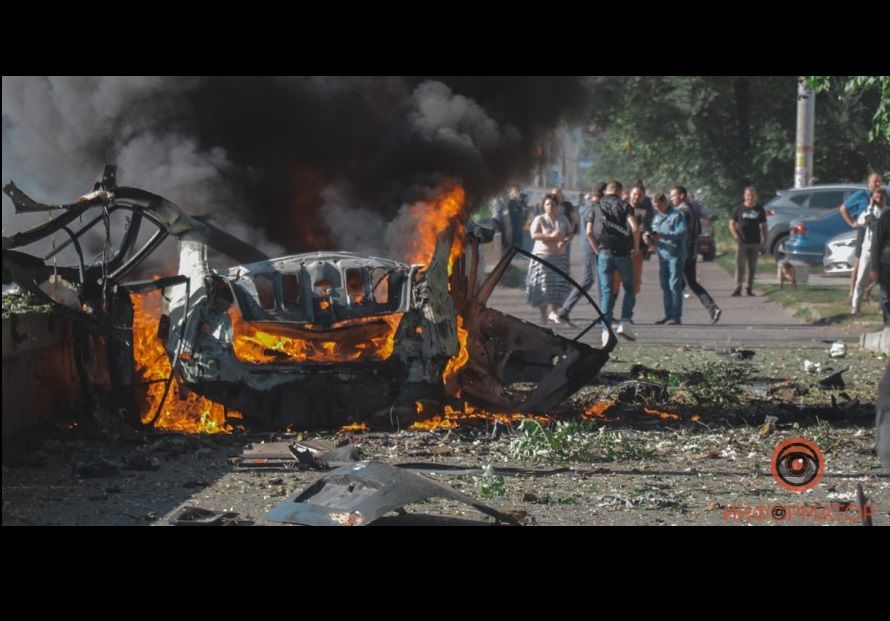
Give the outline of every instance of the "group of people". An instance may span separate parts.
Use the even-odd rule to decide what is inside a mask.
[[[703,286],[698,282],[696,273],[697,243],[701,230],[702,208],[690,200],[686,188],[678,185],[671,189],[670,198],[658,191],[650,200],[641,181],[625,192],[619,181],[602,184],[589,195],[590,203],[577,210],[570,208],[557,188],[543,198],[543,213],[532,218],[529,230],[534,244],[532,252],[565,273],[569,272],[569,246],[576,232],[582,233],[582,275],[578,284],[585,292],[599,281],[600,305],[605,321],[602,330],[602,343],[606,345],[620,287],[624,291],[617,334],[629,340],[636,339],[631,330],[636,297],[640,293],[643,259],[654,253],[658,255],[660,282],[663,294],[664,316],[657,324],[680,325],[685,285],[696,295],[709,312],[712,323],[718,322],[722,312]],[[528,303],[540,309],[542,322],[573,325],[569,314],[582,295],[579,289],[569,290],[569,283],[557,273],[532,260],[527,276],[526,287]]]

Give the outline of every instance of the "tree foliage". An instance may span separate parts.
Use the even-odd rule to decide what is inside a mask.
[[[836,92],[838,98],[844,102],[864,95],[869,91],[876,92],[879,98],[877,108],[872,118],[873,125],[869,135],[870,140],[881,140],[886,143],[890,143],[890,76],[852,76],[845,79],[844,86]],[[831,90],[831,76],[807,76],[808,87],[817,93]]]
[[[750,184],[757,186],[764,200],[777,190],[793,185],[797,100],[797,78],[777,76],[614,76],[589,79],[594,107],[590,115],[587,148],[594,162],[587,180],[592,184],[612,177],[626,182],[642,178],[651,190],[665,189],[679,183],[696,192],[712,207],[728,209],[741,201],[742,189]],[[871,120],[879,101],[865,97],[839,100],[824,93],[817,96],[814,174],[817,182],[862,181],[870,170],[890,169],[890,145],[880,141],[866,142]]]

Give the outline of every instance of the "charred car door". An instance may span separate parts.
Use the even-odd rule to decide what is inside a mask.
[[[606,347],[598,349],[580,341],[593,326],[595,321],[571,340],[550,330],[489,307],[488,302],[497,286],[507,275],[514,258],[521,256],[541,264],[581,292],[602,321],[603,315],[593,300],[570,276],[546,261],[513,246],[472,296],[467,297],[460,310],[468,336],[467,342],[468,360],[458,377],[460,397],[481,407],[504,412],[544,412],[562,402],[595,377],[607,360],[617,340],[612,333]]]

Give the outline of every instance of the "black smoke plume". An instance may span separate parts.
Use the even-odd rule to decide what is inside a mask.
[[[119,165],[119,182],[164,195],[194,214],[209,214],[230,231],[262,247],[291,252],[325,249],[387,253],[387,229],[405,204],[426,198],[444,179],[456,180],[465,186],[470,208],[527,174],[534,162],[535,147],[562,122],[577,118],[584,108],[586,91],[580,79],[569,77],[62,77],[3,77],[3,183],[11,179],[39,200],[64,203],[87,191],[106,162]],[[3,198],[4,235],[12,232],[11,205]]]

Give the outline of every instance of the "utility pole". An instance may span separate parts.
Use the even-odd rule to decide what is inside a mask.
[[[798,188],[810,185],[812,181],[813,169],[813,153],[815,110],[815,95],[812,90],[808,88],[804,77],[799,77],[798,86],[797,135],[796,141],[794,187]]]

